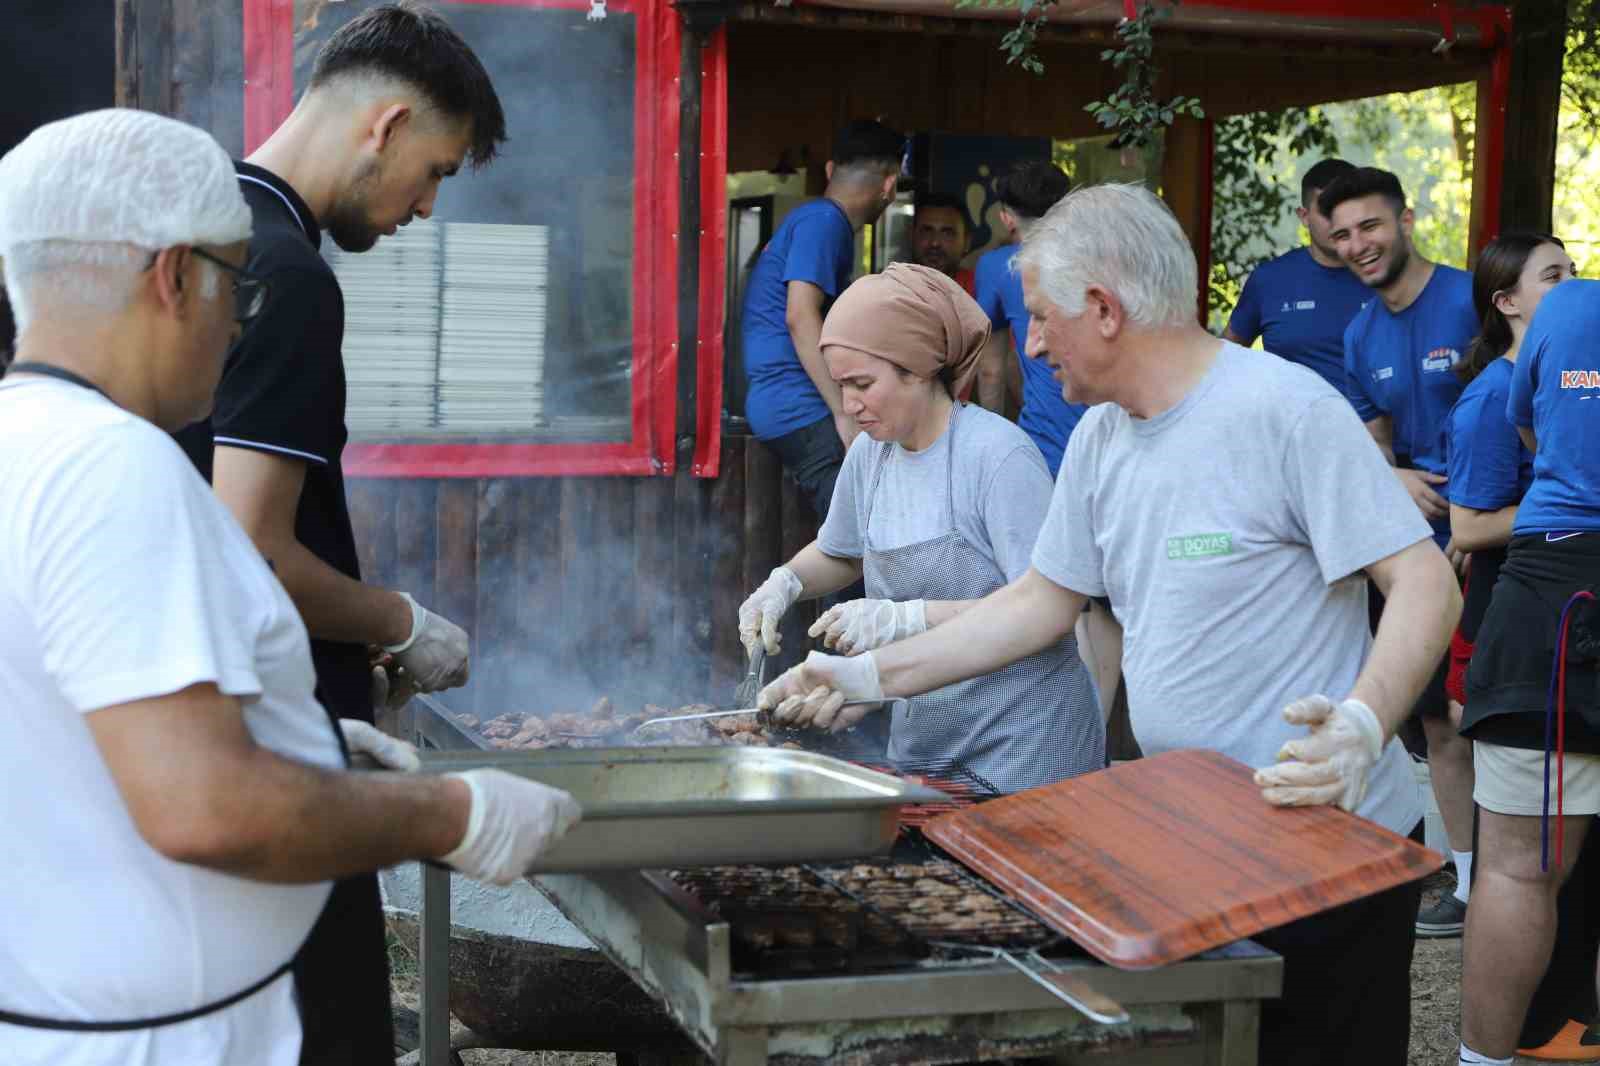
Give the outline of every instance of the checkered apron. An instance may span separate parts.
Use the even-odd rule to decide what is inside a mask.
[[[904,770],[934,770],[955,765],[969,769],[1005,792],[1015,792],[1105,767],[1104,726],[1087,671],[1077,653],[1075,638],[1070,634],[1057,643],[997,671],[892,705],[888,753],[891,763]],[[871,515],[886,464],[896,445],[881,447],[867,499],[863,567],[867,597],[894,600],[978,600],[1008,583],[996,564],[962,535],[954,518],[953,468],[960,405],[952,412],[944,503],[947,531],[938,537],[892,549],[880,549],[871,542]]]

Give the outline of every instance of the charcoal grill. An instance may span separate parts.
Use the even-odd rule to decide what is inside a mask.
[[[700,1055],[721,1066],[952,1063],[1053,1055],[1061,1062],[1114,1051],[1119,1063],[1198,1063],[1255,1066],[1260,1000],[1280,994],[1282,960],[1248,941],[1151,972],[1121,972],[1089,959],[1025,911],[925,844],[909,844],[879,863],[799,867],[740,867],[543,875],[531,879],[536,888],[669,1015]],[[423,1066],[449,1066],[449,874],[423,867],[421,941]],[[995,951],[1039,960],[1126,1008],[1130,1021],[1114,1026],[1091,1021]],[[971,906],[983,920],[938,922],[911,904],[929,895],[929,878],[990,899]],[[431,747],[478,745],[470,731],[435,722],[418,710],[418,740]]]

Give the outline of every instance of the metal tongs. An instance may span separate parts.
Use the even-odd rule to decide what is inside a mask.
[[[722,709],[706,712],[658,717],[645,722],[638,726],[632,731],[632,735],[636,735],[640,732],[653,726],[683,721],[710,719],[749,714],[767,715],[771,713],[752,706],[733,709]],[[879,700],[856,700],[843,702],[842,707],[863,706],[875,706],[885,701]]]
[[[1129,1021],[1130,1015],[1121,1005],[1095,988],[1079,971],[1060,966],[1032,949],[1020,954],[1000,948],[967,944],[948,944],[944,946],[991,957],[1015,968],[1057,998],[1095,1022],[1106,1024],[1121,1024]]]

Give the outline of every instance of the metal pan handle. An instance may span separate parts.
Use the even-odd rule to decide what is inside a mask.
[[[1092,1020],[1104,1024],[1122,1024],[1129,1021],[1129,1014],[1122,1006],[1094,988],[1087,980],[1075,973],[1058,967],[1035,952],[1029,952],[1028,962],[1002,949],[993,949],[996,957],[1017,969],[1054,996]]]

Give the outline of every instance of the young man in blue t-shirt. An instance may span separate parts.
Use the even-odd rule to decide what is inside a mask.
[[[1340,391],[1345,392],[1343,334],[1350,321],[1372,297],[1371,291],[1348,269],[1330,240],[1330,222],[1317,205],[1318,195],[1336,179],[1357,169],[1343,159],[1329,158],[1316,163],[1301,180],[1302,200],[1295,213],[1308,232],[1309,244],[1257,266],[1247,280],[1223,336],[1246,347],[1262,337],[1265,350],[1314,371]]]
[[[831,160],[825,165],[828,183],[823,196],[791,210],[761,253],[748,281],[742,319],[744,361],[748,380],[746,414],[755,435],[773,449],[821,518],[825,518],[847,447],[859,429],[843,410],[840,387],[831,379],[817,347],[826,308],[851,281],[855,232],[877,219],[894,198],[905,146],[902,135],[877,121],[859,120],[848,124],[836,138]]]
[[[1446,423],[1463,387],[1453,369],[1481,327],[1473,298],[1471,273],[1425,260],[1410,244],[1414,218],[1395,174],[1364,166],[1335,179],[1318,197],[1318,207],[1331,222],[1330,240],[1344,262],[1376,295],[1352,320],[1343,335],[1347,395],[1416,505],[1433,528],[1435,542],[1448,550],[1459,571],[1462,560],[1450,545]],[[1452,851],[1470,856],[1472,848],[1472,748],[1451,723],[1445,686],[1448,661],[1442,657],[1432,680],[1414,708],[1426,739],[1431,782]],[[1424,936],[1460,936],[1459,913],[1443,921],[1434,908],[1419,915],[1417,934]]]
[[[1024,307],[1020,277],[1012,267],[1026,231],[1069,191],[1068,177],[1050,162],[1023,163],[997,180],[994,189],[1001,205],[1000,217],[1012,242],[985,253],[977,262],[975,298],[995,327],[980,363],[979,403],[1002,414],[1013,362],[1020,370],[1021,409],[1017,422],[1041,450],[1053,478],[1058,473],[1069,436],[1087,407],[1066,401],[1048,363],[1025,356],[1030,317]],[[1007,329],[1016,355],[1007,352]]]

